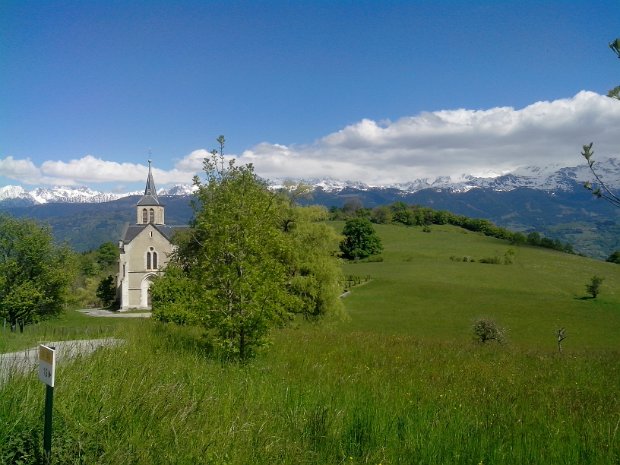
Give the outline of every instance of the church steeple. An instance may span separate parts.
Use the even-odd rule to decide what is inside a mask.
[[[148,159],[149,169],[144,194],[137,204],[137,224],[146,224],[150,223],[157,224],[164,224],[164,206],[160,202],[158,198],[151,167],[151,160]]]
[[[152,161],[148,159],[149,168],[144,195],[138,204],[139,205],[160,205],[159,200],[157,196],[157,191],[155,185],[154,179],[152,173],[151,165]]]
[[[149,169],[145,190],[144,195],[150,195],[157,199],[157,193],[152,173],[151,166],[152,161],[148,159]]]

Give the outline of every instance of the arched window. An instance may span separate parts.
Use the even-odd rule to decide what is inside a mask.
[[[150,223],[154,223],[155,221],[155,213],[153,208],[151,208],[149,213],[150,215]]]
[[[150,247],[149,250],[146,255],[146,269],[149,270],[157,270],[158,268],[158,255],[156,251],[154,251],[154,247]]]
[[[148,221],[148,213],[146,208],[145,207],[142,211],[142,220],[145,225]]]

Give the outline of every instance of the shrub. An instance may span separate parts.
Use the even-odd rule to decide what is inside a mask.
[[[620,250],[616,250],[608,257],[606,261],[609,262],[613,263],[620,264]]]
[[[486,343],[487,341],[494,340],[500,343],[505,342],[505,330],[499,326],[493,320],[481,318],[475,321],[473,327],[474,337],[481,343]]]
[[[590,283],[586,285],[586,289],[588,293],[593,297],[591,298],[596,298],[600,292],[600,287],[604,279],[604,278],[595,275],[591,279]]]

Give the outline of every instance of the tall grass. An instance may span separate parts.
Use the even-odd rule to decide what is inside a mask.
[[[80,359],[58,371],[55,399],[54,463],[132,463],[139,464],[170,463],[287,463],[296,464],[329,463],[507,464],[516,463],[616,463],[620,458],[620,376],[617,351],[566,352],[561,356],[553,352],[516,350],[506,346],[425,342],[410,336],[338,331],[304,326],[279,332],[269,353],[245,365],[225,364],[206,358],[194,332],[144,321],[129,334],[125,347],[103,349],[90,358]],[[0,404],[0,463],[13,463],[18,457],[25,463],[36,463],[42,425],[43,385],[32,377],[12,382],[3,388]]]

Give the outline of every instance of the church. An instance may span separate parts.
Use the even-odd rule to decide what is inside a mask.
[[[152,283],[153,278],[162,274],[174,248],[171,240],[175,232],[187,226],[174,226],[165,224],[165,209],[158,197],[151,169],[151,163],[149,159],[149,169],[144,194],[136,204],[136,224],[126,224],[119,242],[119,265],[117,279],[117,295],[120,311],[126,311],[132,309],[147,309],[151,308],[150,294],[149,289]]]

